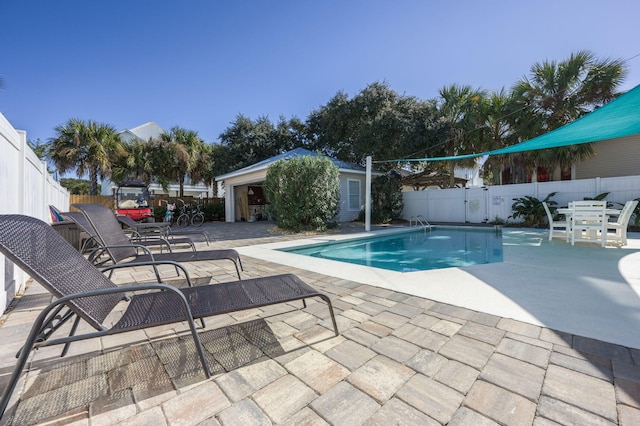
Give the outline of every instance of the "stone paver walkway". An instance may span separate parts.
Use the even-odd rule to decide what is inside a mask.
[[[60,347],[45,348],[35,352],[1,424],[148,425],[441,425],[640,425],[640,351],[408,295],[244,257],[245,278],[292,272],[309,284],[331,296],[341,334],[334,337],[325,303],[310,300],[304,310],[299,303],[240,312],[208,319],[201,337],[216,374],[211,380],[204,377],[184,325],[174,325],[75,343],[66,358],[59,358]],[[32,320],[51,297],[35,283],[0,321],[0,386],[5,386]],[[211,248],[227,248],[299,237],[268,233],[271,225],[263,223],[210,224],[210,231],[216,238]],[[235,272],[230,262],[204,262],[187,266],[198,283],[233,281]],[[119,273],[115,278],[119,283],[151,280],[152,272],[142,269]]]

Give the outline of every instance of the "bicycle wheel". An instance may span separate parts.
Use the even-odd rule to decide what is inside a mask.
[[[200,227],[203,224],[204,220],[204,214],[200,213],[195,213],[191,220],[191,224],[196,227]]]
[[[181,228],[187,226],[189,222],[189,218],[187,214],[181,214],[178,218],[176,222],[177,227]]]

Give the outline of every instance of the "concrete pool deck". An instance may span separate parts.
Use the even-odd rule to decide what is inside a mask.
[[[298,267],[260,258],[274,255],[272,244],[302,244],[309,236],[272,234],[273,223],[207,223],[204,228],[216,239],[208,248],[236,248],[243,253],[244,279],[290,272],[331,297],[341,335],[334,337],[325,303],[310,299],[304,309],[299,302],[210,317],[200,334],[214,371],[212,379],[206,379],[183,323],[73,343],[67,356],[60,359],[60,346],[34,350],[0,425],[10,425],[273,425],[474,425],[640,425],[640,349],[593,338],[485,312],[487,308],[476,309],[461,307],[453,291],[441,293],[455,303],[411,295],[396,280],[397,291],[361,282],[382,280],[384,274],[372,270],[366,278],[350,269],[351,279],[337,277],[344,272],[341,266],[311,264],[306,256],[282,261],[298,262]],[[634,250],[568,246],[561,242],[547,243],[544,231],[518,230],[507,238],[507,264],[493,272],[496,264],[474,267],[411,278],[413,285],[448,282],[461,287],[460,281],[472,280],[491,309],[511,308],[541,322],[555,320],[547,305],[567,311],[578,308],[586,312],[601,301],[605,306],[597,316],[617,310],[614,328],[627,316],[633,323],[638,297],[627,289],[638,284],[632,263],[637,262]],[[34,318],[53,297],[34,282],[0,319],[0,390],[5,386]],[[236,280],[232,262],[196,262],[185,265],[198,285]],[[585,268],[571,285],[590,296],[568,305],[540,297],[539,292],[556,291],[571,274],[561,271],[562,260]],[[116,283],[150,282],[154,274],[145,268],[116,272]],[[592,325],[616,337],[621,333],[598,324],[609,319],[595,316],[586,326],[569,324],[569,318],[585,319],[568,311],[559,317],[569,326],[588,330]],[[350,238],[363,228],[351,224],[323,238]],[[532,287],[526,291],[509,283],[534,272],[539,277],[522,279]],[[162,272],[173,278],[176,272],[169,266]],[[207,249],[205,242],[198,242],[199,250]],[[491,292],[502,302],[492,303]],[[180,280],[167,283],[184,285]]]
[[[407,232],[405,227],[343,235],[325,235],[299,240],[238,247],[240,254],[280,264],[434,300],[486,313],[635,348],[640,347],[640,235],[631,233],[628,244],[621,248],[612,247],[602,248],[595,244],[582,244],[573,246],[561,240],[548,241],[548,231],[536,229],[503,228],[503,262],[464,267],[412,272],[398,272],[284,252],[277,249],[402,232]]]

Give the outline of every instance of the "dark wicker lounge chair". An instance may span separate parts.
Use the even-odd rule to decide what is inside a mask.
[[[136,262],[157,260],[181,262],[220,260],[229,260],[233,262],[239,279],[241,279],[240,270],[242,270],[242,263],[238,252],[232,249],[208,250],[193,252],[180,252],[138,255],[137,247],[130,242],[113,212],[103,205],[97,204],[77,204],[73,206],[82,211],[95,231],[102,248],[114,264],[124,264],[130,262]]]
[[[116,215],[116,217],[120,223],[133,230],[141,236],[154,235],[159,235],[173,243],[178,239],[176,237],[184,238],[190,235],[200,235],[209,246],[210,240],[210,236],[205,230],[191,231],[185,231],[175,232],[169,223],[163,222],[137,222],[127,216]]]
[[[65,212],[61,214],[70,221],[53,223],[52,224],[61,235],[66,236],[59,229],[61,224],[67,224],[71,223],[80,228],[85,237],[79,244],[78,250],[82,253],[86,253],[92,248],[97,248],[100,244],[98,236],[95,230],[84,214],[80,212]],[[196,251],[193,241],[189,239],[171,241],[159,236],[142,238],[135,235],[129,238],[131,243],[144,246],[150,248],[157,247],[164,249],[165,246],[169,252],[172,252],[172,246],[180,244],[185,245],[189,245],[192,251]]]
[[[126,227],[126,228],[132,235],[129,237],[132,242],[145,244],[146,242],[161,241],[165,242],[169,247],[179,245],[189,245],[192,251],[197,251],[194,242],[191,238],[187,237],[176,238],[170,237],[168,231],[166,230],[167,226],[160,226],[163,224],[147,223],[140,223],[136,222],[129,217],[116,215],[117,220]]]
[[[0,215],[0,252],[57,298],[39,314],[18,357],[17,363],[0,400],[0,417],[2,417],[31,352],[35,348],[62,344],[67,345],[74,341],[116,334],[151,327],[186,321],[195,344],[199,359],[207,377],[212,376],[194,320],[226,313],[315,297],[319,297],[327,303],[336,336],[338,332],[332,305],[328,296],[313,289],[294,275],[290,274],[179,289],[162,283],[117,286],[95,267],[48,224],[37,219],[20,215]],[[128,305],[119,320],[111,327],[104,323],[109,313],[122,302]],[[73,318],[70,336],[53,337],[63,324]],[[75,335],[80,319],[96,330],[83,335]],[[128,296],[128,302],[123,302],[123,296]],[[110,268],[121,268],[125,266],[115,265]],[[189,283],[188,273],[184,270]]]

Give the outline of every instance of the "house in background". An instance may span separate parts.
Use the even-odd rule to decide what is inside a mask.
[[[270,165],[279,160],[303,156],[316,156],[320,154],[301,148],[298,148],[264,160],[252,165],[217,177],[216,181],[224,183],[225,192],[225,218],[227,222],[260,220],[268,218],[265,208],[266,202],[263,192],[262,186],[266,178],[267,171]],[[337,222],[347,222],[356,219],[363,208],[365,199],[366,169],[361,166],[345,162],[328,157],[339,169],[340,197],[338,214],[336,218]],[[381,173],[371,173],[376,176]]]
[[[597,177],[605,178],[610,177],[635,176],[640,174],[640,134],[632,135],[612,139],[599,141],[593,145],[594,156],[589,159],[576,163],[572,169],[572,179],[587,179]]]
[[[149,122],[130,129],[126,129],[119,132],[118,133],[124,142],[131,142],[135,140],[143,141],[147,141],[158,138],[166,131],[154,122]],[[188,176],[185,181],[184,190],[184,195],[199,198],[210,198],[214,196],[211,187],[203,183],[193,184]],[[155,195],[167,195],[177,197],[179,193],[179,185],[177,182],[169,185],[166,192],[160,185],[153,183],[149,186],[149,191]],[[116,184],[105,178],[102,183],[102,195],[113,196],[117,188]]]

